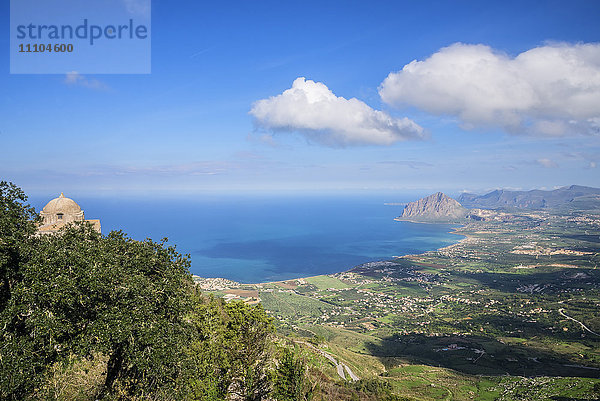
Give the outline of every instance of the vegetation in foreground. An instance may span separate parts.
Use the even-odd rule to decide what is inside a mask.
[[[273,284],[246,286],[229,283],[217,293],[231,293],[261,299],[263,306],[222,300],[199,290],[187,270],[189,261],[164,242],[135,241],[118,231],[102,236],[85,225],[73,225],[58,235],[36,236],[35,211],[26,204],[26,196],[12,184],[0,183],[0,400],[531,400],[590,400],[599,399],[598,325],[597,218],[587,215],[523,217],[502,225],[481,222],[462,229],[470,239],[445,250],[360,266],[352,272]]]
[[[72,225],[57,235],[36,235],[36,213],[27,205],[24,193],[12,184],[1,182],[0,188],[0,400],[157,400],[288,399],[303,400],[310,391],[309,384],[304,380],[306,368],[303,360],[275,337],[271,318],[267,317],[260,305],[250,306],[242,302],[227,303],[199,293],[187,269],[190,262],[163,241],[134,241],[121,232],[113,232],[103,237],[86,224]]]

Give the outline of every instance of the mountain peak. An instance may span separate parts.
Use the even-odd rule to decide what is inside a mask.
[[[442,220],[446,221],[465,218],[467,211],[460,203],[441,192],[438,192],[414,202],[411,202],[406,205],[400,218],[403,219],[426,220]]]

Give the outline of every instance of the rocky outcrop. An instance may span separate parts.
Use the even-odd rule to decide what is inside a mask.
[[[434,194],[421,199],[417,201],[408,203],[405,207],[402,214],[398,219],[403,220],[428,221],[455,221],[464,219],[468,215],[468,210],[457,201],[440,192]]]

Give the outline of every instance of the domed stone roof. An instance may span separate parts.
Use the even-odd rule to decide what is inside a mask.
[[[62,192],[59,197],[51,200],[44,207],[40,213],[42,220],[38,229],[38,233],[43,234],[52,234],[57,232],[67,225],[74,222],[80,222],[84,221],[90,223],[95,231],[101,234],[100,220],[85,220],[84,212],[76,202],[69,198],[65,197]]]
[[[43,209],[43,214],[60,214],[58,213],[76,215],[82,212],[81,208],[76,202],[69,198],[65,197],[62,191],[58,198],[53,199],[46,204]]]

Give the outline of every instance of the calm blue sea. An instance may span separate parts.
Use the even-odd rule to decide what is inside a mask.
[[[362,263],[431,250],[457,242],[463,237],[449,233],[453,226],[397,222],[392,219],[401,213],[403,206],[386,206],[384,202],[401,202],[416,199],[406,196],[402,199],[392,195],[345,196],[207,196],[200,199],[144,199],[74,198],[85,211],[86,218],[100,218],[103,233],[120,229],[136,239],[151,238],[157,240],[168,236],[170,244],[175,244],[179,252],[191,255],[192,265],[191,272],[203,277],[222,277],[241,282],[250,283],[289,279],[344,271]],[[47,200],[31,199],[31,203],[39,212]]]

